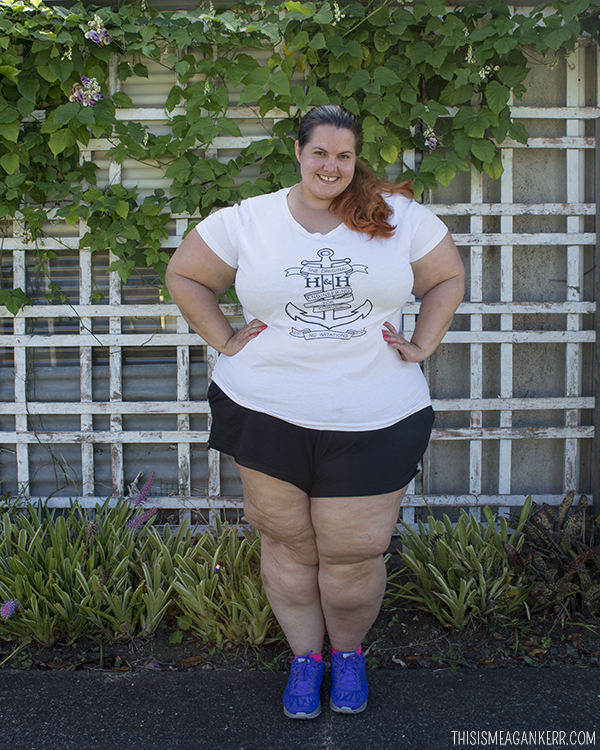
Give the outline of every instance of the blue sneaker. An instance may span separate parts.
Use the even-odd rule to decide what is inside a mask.
[[[316,717],[321,713],[320,694],[320,689],[325,669],[325,664],[323,660],[317,661],[309,655],[305,657],[296,657],[292,663],[291,674],[284,692],[283,700],[284,704],[284,712],[287,717],[295,719],[311,719]]]
[[[348,653],[340,652],[331,656],[331,667],[332,685],[330,699],[330,707],[334,712],[354,714],[364,711],[367,705],[368,693],[368,686],[366,676],[365,656],[352,652]]]

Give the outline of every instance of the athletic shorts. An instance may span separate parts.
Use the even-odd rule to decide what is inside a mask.
[[[212,413],[212,424],[209,441],[209,447],[232,456],[239,465],[258,471],[296,486],[312,497],[354,497],[384,494],[402,489],[419,473],[418,465],[427,447],[435,417],[433,409],[429,406],[386,428],[356,432],[309,429],[292,424],[267,414],[248,409],[235,403],[214,382],[209,386],[208,397]]]

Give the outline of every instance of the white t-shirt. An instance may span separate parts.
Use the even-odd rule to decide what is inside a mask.
[[[431,211],[399,194],[386,198],[395,212],[389,222],[397,227],[392,239],[369,239],[369,235],[352,231],[344,223],[326,234],[310,233],[294,220],[287,203],[288,188],[275,193],[254,197],[210,215],[195,228],[216,255],[237,271],[235,285],[247,321],[258,318],[268,326],[234,356],[220,356],[212,377],[222,390],[238,404],[307,428],[352,431],[384,428],[430,405],[429,389],[418,364],[404,362],[382,336],[383,322],[388,321],[399,330],[401,325],[401,310],[412,290],[413,275],[410,263],[422,258],[444,238],[448,228]]]

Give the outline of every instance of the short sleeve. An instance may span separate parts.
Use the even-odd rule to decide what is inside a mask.
[[[222,260],[233,268],[238,269],[238,245],[237,240],[239,225],[239,206],[231,206],[219,210],[207,217],[195,227],[197,232],[215,254]]]
[[[415,262],[423,257],[438,245],[447,234],[448,229],[444,223],[432,212],[424,206],[416,202],[412,201],[409,208],[408,213],[410,217],[411,239],[410,262]]]

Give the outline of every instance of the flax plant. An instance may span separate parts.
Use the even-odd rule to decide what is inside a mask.
[[[398,597],[414,603],[416,607],[433,615],[444,625],[460,629],[472,624],[486,624],[492,617],[503,618],[525,614],[531,585],[525,575],[518,575],[511,571],[502,543],[508,542],[517,550],[521,549],[523,542],[522,530],[531,510],[531,500],[527,498],[515,530],[510,535],[508,521],[504,517],[497,518],[488,507],[484,507],[485,525],[462,509],[459,520],[453,525],[446,513],[440,521],[429,515],[426,525],[419,520],[417,532],[402,521],[403,529],[399,530],[403,550],[400,555],[408,573],[408,580],[400,584],[392,584],[392,592]]]

